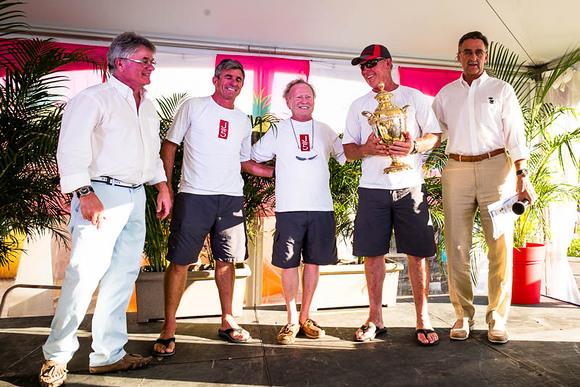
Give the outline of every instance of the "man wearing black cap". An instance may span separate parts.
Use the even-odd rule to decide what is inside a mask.
[[[395,230],[397,251],[408,255],[408,271],[411,282],[416,310],[416,336],[419,345],[434,345],[438,343],[437,333],[433,331],[428,313],[427,302],[429,283],[429,265],[425,257],[435,256],[434,236],[427,205],[421,166],[421,154],[439,144],[441,131],[427,98],[417,90],[396,84],[391,77],[392,57],[385,46],[374,44],[365,48],[358,57],[352,60],[352,66],[360,65],[361,74],[372,90],[352,103],[348,113],[343,142],[345,153],[349,160],[362,159],[362,174],[359,186],[359,204],[355,221],[353,252],[355,256],[364,256],[370,307],[368,319],[355,333],[355,341],[369,341],[379,334],[386,333],[382,315],[382,291],[385,274],[384,255],[388,253],[392,231]],[[392,101],[399,106],[410,105],[406,112],[407,130],[404,141],[395,141],[389,148],[376,136],[366,117],[360,112],[376,110],[378,103],[375,99],[380,83],[384,83],[384,90],[393,95]],[[405,162],[413,167],[409,170],[387,174],[383,172],[390,160],[390,155],[405,158]]]

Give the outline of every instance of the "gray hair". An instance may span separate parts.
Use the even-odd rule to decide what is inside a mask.
[[[109,48],[107,55],[108,63],[108,68],[110,72],[114,72],[115,68],[115,59],[120,58],[127,58],[141,47],[143,46],[154,52],[156,51],[154,44],[146,38],[134,32],[126,32],[116,36]]]
[[[227,58],[222,60],[221,60],[217,66],[216,67],[214,73],[215,78],[219,78],[221,74],[224,70],[232,70],[236,69],[241,71],[244,78],[245,78],[245,73],[242,65],[239,61],[232,59]]]
[[[308,86],[311,90],[314,98],[316,98],[316,94],[314,89],[313,86],[303,79],[299,78],[288,83],[283,93],[283,97],[285,100],[288,96],[293,86],[300,84],[304,84]]]

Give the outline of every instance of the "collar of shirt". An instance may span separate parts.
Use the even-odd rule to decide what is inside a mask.
[[[119,80],[113,75],[109,78],[108,82],[126,99],[131,98],[133,98],[133,90],[128,86],[124,83]],[[147,93],[146,89],[142,88],[140,91],[140,95],[141,99],[145,98]]]
[[[471,87],[472,86],[479,86],[485,82],[490,78],[488,74],[487,74],[485,70],[477,79],[473,80]],[[461,74],[460,77],[460,83],[465,87],[469,88],[471,86],[463,79],[463,74]]]

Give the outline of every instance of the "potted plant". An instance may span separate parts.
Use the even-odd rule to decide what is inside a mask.
[[[67,50],[63,46],[48,39],[19,39],[11,36],[25,31],[28,27],[24,21],[25,13],[19,9],[23,2],[0,0],[0,86],[0,278],[6,279],[3,294],[3,301],[10,300],[5,305],[4,314],[11,315],[52,313],[53,290],[52,253],[46,254],[47,243],[53,238],[61,245],[67,246],[69,238],[64,226],[68,219],[69,211],[69,196],[60,192],[56,154],[60,125],[66,99],[63,94],[69,80],[62,72],[63,66],[82,63],[96,69],[103,67],[84,50]],[[29,282],[35,282],[36,289],[20,289],[32,286]],[[47,259],[37,262],[38,254]]]
[[[67,234],[62,231],[62,224],[67,221],[69,197],[60,192],[56,156],[59,129],[66,99],[61,93],[69,79],[60,73],[63,65],[81,62],[89,63],[97,69],[100,65],[90,58],[84,50],[77,50],[70,52],[50,40],[33,39],[0,40],[0,76],[4,77],[0,85],[0,266],[8,265],[21,249],[20,235],[35,237],[46,229],[65,244],[68,240]],[[0,34],[3,38],[24,31],[28,26],[22,21],[24,13],[18,9],[22,2],[0,0]]]
[[[550,227],[547,214],[550,204],[565,201],[580,201],[580,187],[558,182],[556,177],[566,172],[564,160],[569,159],[578,174],[578,159],[573,152],[574,145],[580,140],[580,128],[573,128],[563,133],[553,133],[552,124],[560,117],[569,113],[574,113],[574,109],[555,106],[547,101],[548,93],[563,73],[580,61],[580,49],[575,49],[565,54],[552,66],[533,66],[525,68],[523,62],[514,54],[500,44],[492,42],[489,55],[488,70],[492,75],[509,83],[513,86],[520,103],[524,117],[526,142],[530,149],[530,157],[528,162],[529,178],[536,191],[537,199],[515,222],[514,235],[514,264],[513,303],[539,303],[542,270],[541,265],[544,259],[545,249],[544,242],[550,239]]]

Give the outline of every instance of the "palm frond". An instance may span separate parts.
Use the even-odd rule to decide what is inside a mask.
[[[25,3],[21,1],[0,0],[0,37],[4,37],[25,31],[29,26],[24,22],[25,14],[22,10],[17,8]],[[0,46],[0,52],[3,50]]]
[[[156,208],[157,190],[151,186],[146,186],[146,234],[144,249],[144,253],[147,258],[147,262],[144,268],[145,271],[161,272],[165,270],[169,263],[166,259],[170,223],[170,219],[159,220],[157,217]],[[175,93],[170,96],[158,98],[155,102],[158,106],[158,115],[160,119],[160,141],[164,141],[175,115],[180,107],[189,97],[186,93]],[[180,179],[180,175],[183,156],[183,147],[181,144],[177,150],[175,158],[172,179],[172,186],[173,192],[177,192]]]
[[[487,63],[487,69],[491,75],[508,83],[513,87],[520,102],[524,106],[532,92],[529,72],[524,67],[525,61],[520,60],[519,56],[508,49],[499,43],[495,42],[491,42],[489,50],[489,59]]]
[[[45,40],[34,39],[9,41],[10,53],[0,50],[0,66],[5,72],[4,82],[0,83],[0,214],[1,223],[0,244],[9,241],[0,247],[0,265],[7,260],[6,252],[10,250],[10,239],[6,237],[14,232],[33,235],[43,229],[51,230],[56,237],[62,240],[67,240],[61,226],[68,216],[68,196],[60,193],[56,154],[59,132],[65,100],[62,92],[69,80],[59,73],[64,65],[81,61],[97,65],[84,51],[79,50],[69,53],[51,41]],[[0,10],[5,8],[7,2],[0,2]]]

